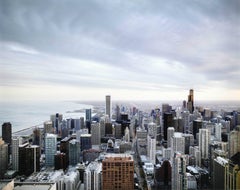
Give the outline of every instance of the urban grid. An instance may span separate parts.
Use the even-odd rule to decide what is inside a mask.
[[[63,113],[53,113],[48,121],[43,121],[43,127],[32,127],[16,132],[12,132],[12,125],[10,120],[2,124],[2,138],[0,138],[0,189],[7,189],[26,190],[30,189],[49,190],[98,190],[169,189],[175,190],[212,189],[222,189],[226,190],[240,189],[240,111],[236,110],[220,112],[203,107],[194,105],[194,90],[190,89],[186,100],[175,110],[168,102],[152,108],[150,112],[138,108],[117,104],[113,106],[110,95],[105,96],[105,106],[96,108],[93,113],[93,109],[84,109],[85,117],[75,118],[64,118]]]

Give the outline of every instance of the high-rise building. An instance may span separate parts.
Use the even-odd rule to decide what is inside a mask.
[[[172,143],[170,142],[172,142],[172,138],[174,135],[175,129],[172,127],[168,127],[167,132],[167,147],[171,147]]]
[[[110,155],[106,155],[105,159],[102,162],[102,189],[107,190],[113,190],[122,189],[133,190],[134,188],[134,163],[133,159],[131,155],[123,154],[108,154]]]
[[[185,132],[182,136],[184,137],[185,141],[185,154],[189,154],[189,148],[190,146],[194,146],[194,138],[192,134],[185,134]]]
[[[84,175],[84,190],[101,190],[101,178],[102,164],[98,162],[91,162],[87,167],[85,170]]]
[[[101,140],[101,136],[100,132],[101,132],[100,128],[100,124],[96,122],[93,122],[91,125],[91,129],[92,141],[91,139],[92,145],[100,145]]]
[[[190,113],[193,113],[194,109],[194,93],[193,89],[190,89],[188,97],[187,107]]]
[[[220,189],[224,189],[225,182],[225,178],[227,166],[228,164],[228,160],[225,159],[221,157],[216,157],[218,158],[214,159],[213,164],[213,171],[212,173],[213,177],[212,181],[213,189],[217,190]]]
[[[100,130],[101,132],[100,131],[101,137],[101,138],[105,137],[105,117],[101,117],[100,120]]]
[[[167,112],[166,111],[163,115],[163,121],[164,119],[163,124],[164,139],[164,140],[168,140],[167,137],[167,128],[169,127],[173,127],[173,113]]]
[[[54,133],[53,122],[51,121],[47,121],[45,122],[44,123],[44,134],[50,133]]]
[[[63,115],[58,113],[54,114],[56,115],[51,115],[50,120],[52,121],[55,134],[60,134],[61,133],[60,124],[61,123],[63,119]]]
[[[235,130],[231,131],[229,134],[229,158],[236,154],[238,152],[240,152],[240,125],[236,127]]]
[[[210,131],[207,129],[199,129],[199,147],[201,154],[201,158],[206,159],[208,159],[209,155],[208,153],[209,153],[210,136]]]
[[[171,145],[172,149],[172,154],[173,156],[175,152],[179,152],[183,154],[184,154],[185,150],[185,138],[184,138],[182,133],[176,132],[175,132],[172,138],[172,147]]]
[[[174,154],[172,168],[172,190],[183,190],[187,189],[187,184],[186,167],[186,157],[185,155],[178,152],[175,152]]]
[[[41,142],[42,139],[42,137],[41,130],[39,128],[35,128],[33,131],[33,145],[37,145],[41,147],[42,140]]]
[[[150,162],[154,164],[156,163],[156,138],[153,137],[155,136],[150,136],[149,134],[147,138],[148,142],[148,145],[147,152]]]
[[[7,171],[8,167],[8,146],[2,139],[1,137],[0,140],[0,177],[1,179],[6,171]]]
[[[13,137],[12,140],[12,166],[13,170],[18,171],[19,169],[19,145],[23,144],[22,143],[22,138],[20,137]]]
[[[105,114],[109,116],[109,117],[111,121],[111,108],[112,110],[111,105],[111,96],[110,95],[106,95],[106,103],[105,101],[106,105],[105,110]]]
[[[81,134],[80,138],[81,144],[80,142],[81,150],[82,151],[87,150],[92,148],[92,145],[91,138],[92,140],[91,136],[93,135],[89,134]]]
[[[157,134],[157,125],[154,123],[152,122],[148,124],[148,135],[153,136],[156,140]]]
[[[75,139],[73,139],[69,141],[69,164],[72,165],[77,165],[75,164],[79,163],[80,159],[80,142]]]
[[[193,121],[193,132],[192,130],[194,137],[194,139],[197,139],[197,133],[199,133],[199,129],[201,129],[203,124],[202,120],[201,119],[197,119]]]
[[[222,124],[220,123],[216,123],[215,126],[215,136],[216,140],[221,142],[222,140]]]
[[[27,146],[26,149],[26,155],[25,159],[26,159],[25,163],[26,167],[25,174],[27,176],[35,172],[39,172],[40,170],[40,147],[37,145],[30,145],[32,146]]]
[[[85,119],[86,121],[90,121],[91,122],[92,120],[92,116],[91,109],[86,109],[85,112]]]
[[[12,136],[12,126],[10,122],[5,122],[4,124],[3,122],[2,129],[2,138],[4,142],[8,145],[8,159],[10,159],[11,150]]]
[[[57,136],[53,134],[46,134],[45,139],[45,165],[50,167],[54,167],[54,157],[56,153],[57,149]]]

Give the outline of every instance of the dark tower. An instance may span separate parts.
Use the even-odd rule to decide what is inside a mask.
[[[194,109],[194,93],[193,89],[190,89],[188,97],[187,107],[190,113],[193,113]]]
[[[3,122],[2,129],[2,138],[5,143],[8,144],[8,159],[10,159],[11,150],[12,138],[12,126],[10,122],[5,122],[4,124]]]
[[[167,128],[169,127],[173,127],[173,113],[167,112],[165,112],[163,116],[164,122],[163,120],[164,134],[164,140],[167,140]]]

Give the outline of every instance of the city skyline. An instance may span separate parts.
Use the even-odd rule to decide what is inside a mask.
[[[240,100],[240,66],[239,62],[240,52],[239,36],[240,28],[240,2],[236,0],[232,1],[173,1],[169,2],[161,1],[157,2],[144,0],[138,1],[71,1],[50,2],[8,1],[0,0],[0,92],[0,97],[2,101],[21,100],[102,100],[107,93],[116,100],[186,100],[186,92],[190,89],[194,89],[194,100]]]

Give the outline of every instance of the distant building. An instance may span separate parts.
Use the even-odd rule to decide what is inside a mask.
[[[151,122],[151,123],[148,124],[148,135],[153,136],[156,140],[157,134],[157,127],[156,123]]]
[[[202,120],[200,119],[196,119],[198,120],[194,120],[193,123],[193,131],[194,139],[197,139],[197,133],[199,133],[199,129],[201,129],[203,124]]]
[[[8,146],[8,159],[10,159],[11,150],[12,140],[12,126],[10,122],[5,122],[4,124],[3,122],[2,129],[2,139]]]
[[[2,178],[3,177],[5,172],[7,171],[8,167],[8,146],[2,139],[1,137],[0,139],[0,178]]]
[[[193,89],[190,89],[188,97],[187,105],[187,109],[188,109],[190,113],[193,113],[194,109],[194,93]]]
[[[167,137],[167,131],[168,127],[173,127],[173,113],[167,112],[166,111],[163,115],[163,126],[164,140],[168,141],[166,140],[168,140]]]
[[[54,167],[54,157],[56,153],[57,149],[57,136],[53,134],[46,134],[45,139],[45,165],[49,167]]]
[[[167,147],[171,147],[172,143],[172,138],[174,135],[175,129],[172,127],[168,127],[167,132]]]
[[[105,159],[102,162],[102,189],[107,190],[125,189],[129,190],[133,190],[134,186],[134,163],[133,159],[131,155],[123,154],[109,154],[111,155],[106,155]]]
[[[175,153],[176,152],[181,152],[183,155],[185,151],[185,138],[184,138],[182,133],[176,132],[175,132],[172,138],[172,149],[173,153],[172,151],[172,157]]]
[[[87,149],[89,150],[84,150],[83,153],[83,162],[91,162],[95,160],[99,157],[100,153],[100,151],[99,150],[91,149]]]
[[[149,134],[147,138],[148,144],[147,152],[150,162],[154,164],[156,163],[156,138],[155,140],[154,136],[149,136]]]
[[[92,120],[92,116],[91,109],[86,109],[85,112],[85,119],[86,121],[90,121],[91,122]]]
[[[47,121],[45,122],[44,123],[44,134],[50,133],[54,133],[53,122],[51,121]]]
[[[231,157],[237,153],[238,152],[240,152],[240,125],[238,126],[237,126],[235,130],[231,131],[229,134],[229,157]]]
[[[84,173],[84,190],[101,190],[101,178],[102,164],[98,162],[91,162],[87,167]]]
[[[105,110],[105,114],[109,116],[110,120],[111,120],[112,115],[111,114],[112,105],[111,104],[111,96],[110,95],[106,95],[106,100],[105,104],[106,102]]]
[[[61,134],[61,132],[60,123],[61,123],[63,119],[63,115],[58,113],[54,114],[56,115],[51,115],[50,120],[52,121],[55,134]]]

